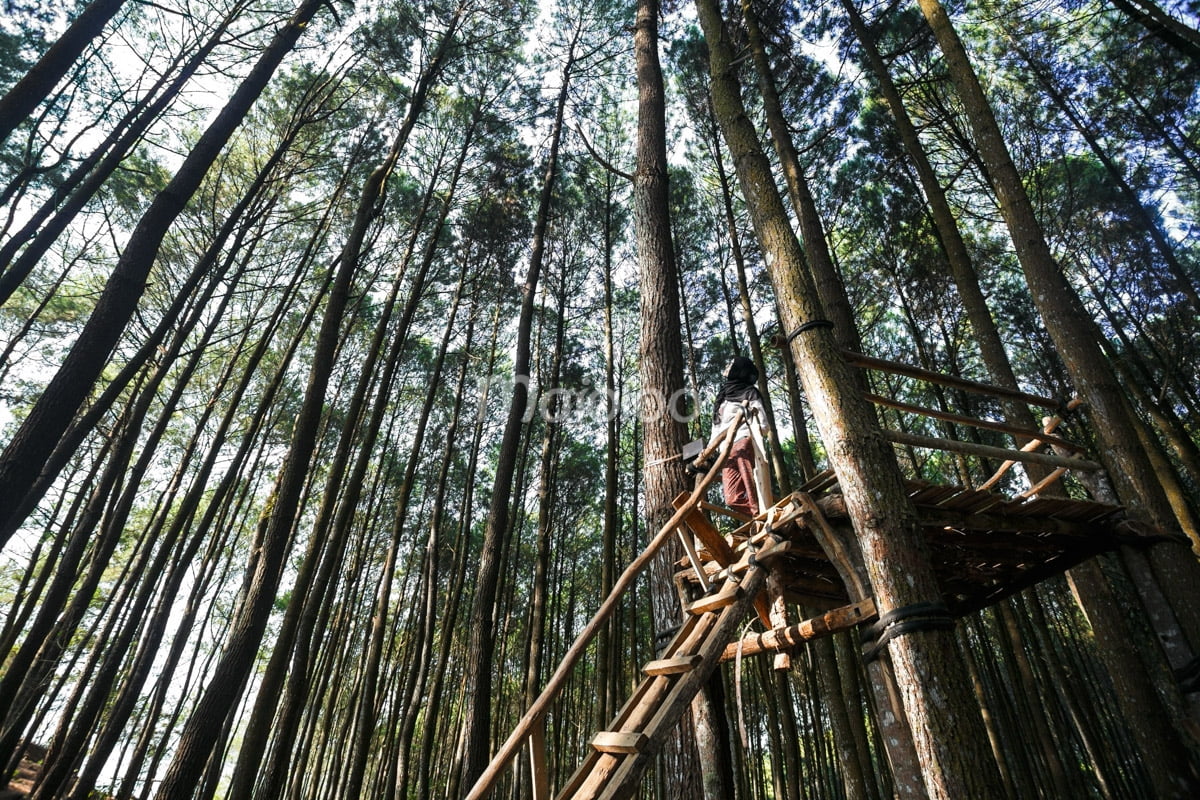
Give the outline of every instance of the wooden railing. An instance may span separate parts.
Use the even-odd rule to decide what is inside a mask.
[[[716,452],[717,456],[710,467],[696,482],[691,494],[654,536],[643,551],[617,579],[608,595],[592,618],[581,631],[540,694],[519,721],[466,796],[464,800],[481,800],[487,796],[504,770],[527,740],[530,744],[534,776],[545,776],[544,719],[552,704],[565,685],[570,673],[609,617],[614,613],[623,594],[677,530],[687,516],[699,506],[708,488],[719,474],[730,451],[741,417],[740,410],[724,436],[711,444],[696,458],[696,463],[703,463]],[[535,800],[541,800],[545,795],[545,781],[535,779]]]
[[[885,429],[884,434],[892,443],[1003,460],[1002,464],[991,477],[975,488],[988,489],[996,485],[1004,474],[1019,462],[1040,464],[1054,469],[1019,496],[1030,496],[1050,486],[1069,470],[1100,470],[1103,465],[1079,456],[1085,449],[1053,434],[1063,420],[1063,414],[1080,406],[1083,401],[1077,397],[1068,401],[942,374],[912,366],[844,350],[843,356],[852,366],[913,378],[934,384],[1000,399],[1009,399],[1052,410],[1057,413],[1044,419],[1042,429],[1023,428],[996,421],[976,418],[910,404],[869,393],[865,398],[877,405],[942,421],[1003,433],[1028,442],[1019,448],[1007,448]],[[1070,454],[1036,452],[1046,444]]]

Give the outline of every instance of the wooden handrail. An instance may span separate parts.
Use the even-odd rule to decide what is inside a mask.
[[[1074,452],[1084,452],[1085,448],[1061,438],[1035,429],[1021,428],[990,420],[979,419],[909,404],[868,393],[865,397],[871,402],[899,410],[940,420],[973,427],[991,430],[1056,446]]]
[[[1015,460],[1006,460],[997,470],[994,475],[978,488],[983,489],[989,489],[999,482],[1000,478],[1015,464]],[[1062,423],[1063,419],[1061,413],[1043,419],[1043,433],[1048,436]],[[1024,496],[1038,492],[1054,482],[1048,477],[1021,496]],[[1045,440],[1045,437],[1040,437],[1023,446],[1021,451],[1029,451],[1041,446],[1041,442]],[[1065,411],[1071,411],[1083,404],[1082,398],[1074,397],[1065,406]]]
[[[849,350],[841,350],[843,357],[851,365],[915,378],[938,384],[971,392],[1012,399],[1054,410],[1061,409],[1065,403],[1060,399],[1047,397],[985,383],[947,375],[900,363],[868,356]]]
[[[1056,467],[1064,466],[1072,469],[1091,470],[1099,470],[1103,467],[1097,462],[1084,459],[1005,448],[913,434],[898,431],[886,430],[882,433],[891,442],[919,447],[964,453],[974,455],[1043,464]]]
[[[463,800],[482,800],[493,787],[503,770],[514,757],[526,738],[531,734],[534,724],[546,714],[550,705],[566,683],[567,677],[603,624],[616,609],[620,598],[640,573],[668,540],[689,512],[697,506],[708,487],[720,472],[730,451],[742,414],[740,409],[725,435],[709,444],[697,459],[698,464],[719,447],[719,454],[713,465],[696,484],[689,498],[659,530],[641,554],[625,569],[596,613],[581,631],[541,693],[534,701]]]

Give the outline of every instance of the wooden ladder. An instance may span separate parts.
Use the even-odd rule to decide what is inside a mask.
[[[739,624],[745,620],[767,578],[767,569],[753,554],[767,555],[776,540],[768,537],[762,549],[745,546],[738,560],[721,573],[723,580],[717,591],[689,604],[685,621],[661,656],[643,667],[644,678],[607,729],[593,738],[589,755],[560,792],[557,800],[616,800],[633,796],[644,773],[721,659],[725,647],[735,639]]]

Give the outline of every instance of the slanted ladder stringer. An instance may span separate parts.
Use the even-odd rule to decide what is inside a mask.
[[[738,629],[766,581],[767,569],[754,558],[756,548],[747,544],[737,562],[728,570],[719,590],[688,605],[686,620],[659,658],[643,666],[644,678],[607,729],[593,738],[589,755],[557,796],[559,800],[618,800],[635,794],[641,777],[721,659],[724,650],[736,638]],[[770,548],[776,541],[770,537],[761,544]]]

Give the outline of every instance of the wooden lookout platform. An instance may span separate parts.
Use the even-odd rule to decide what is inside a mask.
[[[823,472],[778,500],[771,496],[770,478],[758,478],[757,497],[763,511],[750,520],[708,500],[708,490],[729,454],[740,418],[694,461],[701,466],[693,489],[674,499],[675,513],[620,576],[590,622],[583,629],[544,688],[465,799],[483,800],[520,750],[528,743],[535,800],[621,800],[635,794],[642,776],[706,680],[722,661],[774,651],[777,667],[786,666],[789,651],[805,642],[875,621],[863,642],[878,651],[882,629],[909,624],[924,613],[927,623],[953,628],[954,618],[979,610],[1108,550],[1163,541],[1166,535],[1134,522],[1119,505],[1044,495],[1068,470],[1097,470],[1100,465],[1082,458],[1082,449],[1054,434],[1063,414],[1078,404],[977,383],[846,352],[853,365],[1051,409],[1040,430],[1024,430],[991,420],[978,420],[869,395],[877,405],[955,425],[968,425],[1008,434],[1018,442],[1011,449],[884,429],[884,435],[901,447],[938,449],[1003,462],[993,476],[974,489],[907,480],[906,488],[941,595],[940,601],[878,615],[867,583],[856,572],[855,540],[846,501],[834,472]],[[643,679],[607,728],[596,735],[576,772],[552,793],[545,758],[545,720],[568,677],[625,592],[666,543],[677,538],[686,553],[674,578],[683,604],[683,622],[655,660],[642,666]],[[1040,464],[1039,480],[1015,497],[993,490],[1008,469],[1020,462]],[[797,622],[787,619],[791,603],[816,616]],[[747,618],[758,616],[761,632],[741,636]],[[767,463],[759,441],[760,465]]]
[[[976,611],[1070,568],[1095,555],[1126,544],[1153,543],[1161,538],[1128,520],[1121,506],[1063,498],[1009,498],[993,492],[907,481],[908,494],[918,514],[931,561],[947,608],[956,616]],[[852,602],[837,568],[823,549],[819,534],[823,526],[850,536],[850,518],[833,473],[825,472],[776,504],[772,530],[787,543],[771,564],[788,600],[817,608]],[[710,573],[718,571],[720,548],[701,547],[699,553]],[[745,534],[737,533],[723,537],[728,544]],[[712,528],[703,528],[702,542]]]

